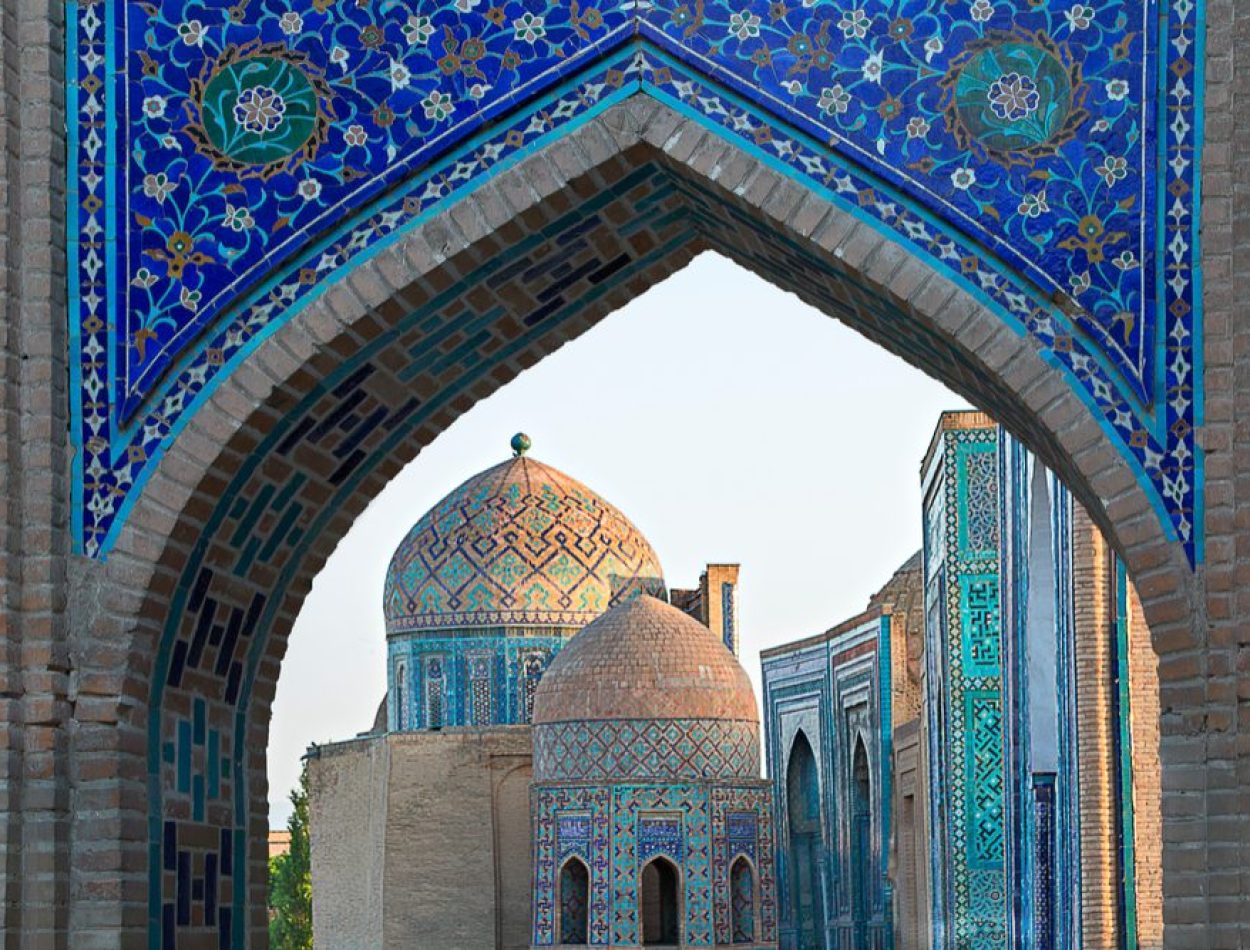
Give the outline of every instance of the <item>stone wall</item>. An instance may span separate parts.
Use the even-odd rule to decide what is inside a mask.
[[[426,947],[521,950],[529,945],[530,895],[529,803],[530,733],[528,727],[500,727],[486,730],[464,729],[373,736],[324,747],[309,762],[315,940],[318,946],[346,949]]]
[[[308,761],[309,809],[315,946],[359,950],[382,946],[385,841],[387,824],[388,782],[390,749],[385,736],[372,736],[324,747]]]

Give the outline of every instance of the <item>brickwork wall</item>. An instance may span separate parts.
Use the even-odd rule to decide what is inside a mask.
[[[1075,505],[1072,522],[1072,596],[1076,645],[1074,659],[1076,701],[1080,882],[1080,928],[1084,947],[1115,947],[1118,933],[1117,889],[1118,879],[1117,826],[1113,700],[1112,607],[1114,593],[1109,572],[1110,554],[1105,540],[1085,512]]]
[[[1250,322],[1245,318],[1246,278],[1250,271],[1250,164],[1245,158],[1250,135],[1250,9],[1240,0],[1210,0],[1207,5],[1206,98],[1203,156],[1202,228],[1205,300],[1203,354],[1206,395],[1201,444],[1205,450],[1207,493],[1207,559],[1202,571],[1203,594],[1188,605],[1194,620],[1192,636],[1178,637],[1161,631],[1151,590],[1135,575],[1160,662],[1164,912],[1167,944],[1174,944],[1176,932],[1193,933],[1192,945],[1250,947],[1250,715]]]
[[[891,670],[893,695],[892,716],[895,728],[919,719],[922,701],[921,685],[924,639],[923,574],[921,551],[917,553],[896,572],[885,586],[870,598],[867,609],[889,606],[891,629]]]
[[[1139,948],[1150,950],[1163,946],[1163,894],[1161,800],[1159,744],[1160,726],[1158,676],[1158,660],[1150,641],[1150,635],[1136,590],[1130,584],[1128,594],[1128,653],[1133,781],[1132,798],[1134,833],[1137,932]]]
[[[381,946],[382,940],[385,841],[387,820],[389,750],[384,737],[372,737],[328,747],[308,762],[310,842],[314,945],[355,950]]]
[[[108,771],[112,764],[75,743],[69,723],[74,713],[74,683],[66,619],[69,475],[66,431],[68,423],[64,163],[63,4],[9,0],[0,5],[0,709],[0,931],[10,944],[19,939],[31,946],[64,946],[72,888],[68,840],[83,829],[69,825],[75,807],[71,783],[78,777]],[[125,830],[114,822],[95,822],[91,834],[115,835]],[[99,883],[101,895],[116,897],[119,885]]]

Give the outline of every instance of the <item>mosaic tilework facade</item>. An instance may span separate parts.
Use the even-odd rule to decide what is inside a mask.
[[[773,869],[772,802],[767,783],[740,778],[734,781],[645,784],[618,782],[603,785],[536,783],[533,792],[534,865],[533,902],[533,945],[550,946],[556,942],[557,876],[570,858],[583,861],[590,870],[589,945],[609,947],[637,946],[640,942],[639,881],[644,864],[661,855],[680,869],[683,946],[707,947],[732,943],[732,906],[731,871],[734,860],[745,856],[755,870],[757,929],[749,947],[776,946],[776,898]]]
[[[944,413],[923,473],[926,534],[926,637],[928,742],[931,774],[937,778],[930,791],[935,940],[943,945],[989,950],[1005,945],[1008,913],[1005,871],[1004,733],[1002,681],[999,547],[1000,531],[998,452],[999,430],[988,418],[976,413]]]
[[[1006,433],[1000,435],[999,467],[1002,498],[1002,565],[1003,691],[1005,707],[1011,711],[1004,724],[1006,791],[1006,857],[1010,946],[1047,948],[1080,946],[1080,930],[1074,929],[1080,864],[1076,742],[1073,646],[1070,495],[1054,475],[1038,476],[1028,450]],[[1053,679],[1047,684],[1030,675],[1029,657],[1040,653],[1054,656]],[[1031,629],[1030,616],[1047,616],[1038,598],[1049,599],[1052,622],[1040,629]],[[1052,741],[1035,750],[1032,739],[1034,732]]]
[[[820,815],[821,843],[812,872],[819,880],[813,892],[823,895],[817,946],[825,950],[893,947],[892,891],[886,868],[891,830],[892,689],[889,614],[877,610],[850,621],[819,637],[765,651],[762,658],[767,759],[776,811],[778,868],[780,946],[785,950],[807,950],[799,923],[794,862],[813,859],[790,851],[791,791],[787,786],[791,751],[800,731],[816,756],[818,801],[809,805],[809,813]],[[862,743],[867,757],[870,779],[868,853],[860,853],[854,820],[853,772],[856,747]]]
[[[534,739],[535,771],[556,780],[577,779],[601,781],[613,776],[631,779],[674,779],[683,774],[697,774],[712,778],[730,778],[758,774],[760,761],[758,727],[756,723],[677,719],[669,720],[610,720],[548,724],[537,730]]]
[[[1134,816],[1134,737],[1129,695],[1128,579],[1121,562],[1093,534],[1068,490],[1013,437],[1000,432],[1003,673],[1005,768],[1005,851],[1009,908],[1008,946],[1016,949],[1150,945],[1155,931],[1138,927]]]
[[[388,635],[420,631],[498,626],[552,626],[578,629],[604,612],[621,596],[641,586],[662,597],[665,592],[662,568],[648,541],[622,513],[576,480],[531,458],[517,457],[479,473],[454,490],[414,525],[392,557],[385,581],[384,607]]]
[[[528,723],[535,689],[545,667],[578,628],[546,628],[511,630],[489,628],[445,632],[445,636],[388,637],[389,681],[388,725],[390,729],[502,725]],[[438,695],[438,722],[431,720],[431,695]]]
[[[550,138],[630,92],[651,94],[761,154],[821,196],[844,204],[968,286],[1010,324],[1035,337],[1112,431],[1170,531],[1200,558],[1201,466],[1192,434],[1202,396],[1197,386],[1197,151],[1201,142],[1202,3],[1169,0],[1158,11],[1144,0],[1016,5],[976,0],[862,4],[611,2],[592,7],[531,0],[492,7],[448,3],[418,14],[401,5],[257,4],[81,2],[69,6],[71,300],[75,341],[76,536],[86,554],[104,554],[154,463],[189,413],[259,340],[340,272]]]

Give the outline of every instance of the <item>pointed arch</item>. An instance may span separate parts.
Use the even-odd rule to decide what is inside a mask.
[[[715,250],[847,323],[982,407],[1028,444],[1090,510],[1144,586],[1144,606],[1157,642],[1180,654],[1196,631],[1189,608],[1200,596],[1182,544],[1165,536],[1146,493],[1124,464],[1109,433],[1035,339],[1008,326],[965,284],[859,218],[854,209],[806,188],[731,140],[712,133],[665,105],[634,95],[500,172],[488,192],[458,197],[455,210],[414,226],[370,259],[325,280],[322,293],[261,339],[191,416],[153,468],[116,537],[109,561],[83,576],[122,628],[110,647],[126,659],[117,723],[85,724],[83,734],[117,757],[125,774],[147,775],[111,813],[146,816],[147,848],[117,845],[112,873],[148,876],[146,894],[88,899],[147,924],[149,908],[176,903],[176,879],[147,857],[184,823],[193,827],[187,856],[233,866],[232,898],[214,926],[159,925],[163,934],[261,940],[266,847],[262,833],[269,715],[291,626],[318,570],[357,516],[401,466],[479,400],[705,250]],[[233,775],[201,822],[184,818],[194,804],[161,758],[199,702]],[[517,304],[547,289],[558,242],[542,236],[569,235],[584,263],[557,298],[537,310]],[[469,311],[481,325],[482,345],[441,371],[442,359]],[[410,705],[413,726],[425,710],[420,666],[411,666]],[[84,678],[117,674],[93,660],[80,671]],[[204,630],[239,630],[203,649]],[[138,731],[149,737],[142,750],[127,738]],[[619,220],[646,228],[625,234]]]
[[[872,844],[872,829],[874,822],[870,763],[863,735],[858,733],[854,740],[854,751],[851,758],[851,804],[850,825],[851,837],[850,860],[852,915],[855,946],[866,946],[868,921],[872,911],[872,883],[876,868]]]
[[[560,868],[557,887],[557,943],[561,945],[586,945],[589,941],[589,898],[590,876],[589,868],[577,855],[569,857]]]
[[[787,768],[786,793],[786,809],[790,856],[788,918],[796,936],[796,950],[820,947],[825,927],[822,872],[823,828],[820,789],[817,761],[810,742],[804,731],[799,729],[792,740]]]
[[[639,878],[638,916],[641,944],[645,946],[664,945],[675,946],[681,943],[683,904],[681,897],[681,872],[673,862],[664,856],[657,856],[645,865]]]
[[[739,854],[733,862],[730,869],[730,895],[731,943],[736,944],[752,944],[756,941],[757,926],[756,922],[758,901],[755,869],[748,856]]]

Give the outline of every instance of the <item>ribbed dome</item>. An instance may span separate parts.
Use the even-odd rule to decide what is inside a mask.
[[[736,658],[708,628],[671,605],[649,596],[640,596],[616,607],[580,631],[554,659],[539,684],[534,700],[533,719],[534,725],[581,721],[616,720],[725,720],[758,723],[758,711],[750,680]]]
[[[501,626],[543,626],[580,627],[595,619],[631,589],[663,589],[663,576],[659,560],[647,540],[621,512],[576,480],[522,454],[472,477],[442,500],[413,527],[395,553],[387,573],[384,596],[387,635],[428,630]]]

